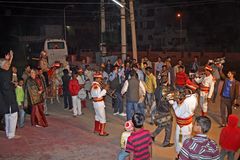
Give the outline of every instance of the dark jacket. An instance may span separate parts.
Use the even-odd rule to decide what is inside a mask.
[[[0,115],[4,115],[6,111],[6,108],[3,106],[6,106],[3,95],[1,88],[0,91]],[[1,122],[1,118],[0,120]]]
[[[11,113],[17,112],[18,111],[18,107],[16,99],[15,88],[14,84],[10,81],[12,81],[12,72],[10,70],[6,71],[7,70],[0,69],[0,93],[1,91],[0,100],[1,101],[0,104],[1,105],[0,108],[1,108],[0,111],[2,114],[9,114],[10,112],[10,106],[11,108]]]
[[[234,79],[231,86],[230,91],[230,97],[232,104],[234,101],[234,100],[238,98],[239,94],[239,83],[238,81]],[[220,95],[222,96],[224,88],[226,84],[226,81],[229,80],[222,72],[220,72],[222,80],[223,78],[224,80],[224,81],[221,91]]]
[[[163,113],[170,113],[171,107],[167,99],[163,97],[163,93],[162,95],[163,89],[167,90],[166,89],[170,90],[170,87],[168,86],[158,86],[154,93],[156,101],[156,108],[158,112]]]
[[[112,90],[116,90],[114,91],[120,93],[121,91],[122,85],[119,81],[119,76],[117,75],[114,80],[110,81],[110,87]]]
[[[128,80],[129,86],[128,85],[127,97],[127,101],[135,103],[138,102],[140,97],[139,96],[139,86],[140,82],[136,77],[132,77],[132,78]]]
[[[111,64],[106,64],[105,71],[106,73],[110,74],[111,73],[113,69],[113,65]]]
[[[68,74],[64,74],[62,77],[63,87],[63,91],[65,92],[69,92],[69,82],[71,79],[71,78]]]

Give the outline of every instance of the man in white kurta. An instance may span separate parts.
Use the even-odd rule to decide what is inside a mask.
[[[198,87],[193,84],[186,84],[186,87],[192,91],[192,93],[188,93],[182,103],[178,102],[173,102],[173,108],[175,113],[176,119],[177,125],[176,123],[175,142],[176,152],[179,153],[183,144],[184,141],[188,138],[190,138],[192,131],[192,121],[194,113],[195,110],[198,104],[198,96],[195,92],[197,88]]]
[[[212,72],[212,68],[211,67],[207,65],[205,68],[205,76],[200,79],[195,79],[197,83],[200,83],[200,105],[202,112],[202,116],[206,116],[207,115],[208,107],[208,103],[211,99],[214,89],[214,79],[211,73]]]
[[[95,81],[92,84],[91,91],[90,91],[93,101],[93,105],[95,113],[95,122],[94,133],[99,133],[100,136],[107,136],[109,135],[106,131],[105,133],[106,120],[105,105],[104,101],[104,97],[106,94],[106,89],[102,89],[100,84],[103,78],[101,73],[95,73],[94,76]]]

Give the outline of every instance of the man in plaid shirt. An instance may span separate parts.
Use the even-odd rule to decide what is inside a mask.
[[[208,138],[206,134],[209,130],[211,127],[211,121],[208,117],[204,116],[200,116],[196,118],[193,128],[193,130],[196,134],[195,136],[184,141],[183,147],[182,148],[179,154],[179,160],[219,160],[220,158],[219,150],[215,141]]]

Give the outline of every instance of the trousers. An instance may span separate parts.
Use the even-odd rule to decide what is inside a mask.
[[[130,154],[123,149],[121,149],[118,155],[118,160],[125,160],[129,155]]]
[[[235,152],[226,150],[224,149],[222,149],[220,153],[220,160],[224,160],[224,158],[227,154],[227,159],[230,160],[234,160],[234,158]]]
[[[158,126],[152,134],[154,138],[155,137],[164,129],[165,129],[165,136],[163,144],[169,144],[170,142],[171,135],[172,131],[172,121],[168,122],[165,126],[161,125],[158,125]]]
[[[141,111],[140,110],[137,102],[133,102],[127,101],[126,107],[127,121],[130,120],[132,120],[132,117],[134,113],[141,113]]]
[[[83,114],[82,113],[81,108],[81,102],[80,98],[77,97],[79,96],[72,96],[73,110],[73,114],[74,116],[79,115]]]
[[[102,105],[100,106],[95,103],[102,103],[100,102],[94,102],[94,106],[93,104],[95,112],[95,120],[100,122],[101,123],[106,123],[106,116],[105,109],[105,105]]]
[[[200,106],[202,111],[206,113],[207,113],[208,109],[207,95],[206,93],[205,95],[201,95],[200,98]]]
[[[115,100],[114,98],[114,113],[118,112],[121,113],[123,112],[123,99],[121,93],[117,92],[115,92],[116,98]]]
[[[72,109],[72,98],[69,92],[70,91],[67,91],[63,90],[64,104],[64,108]]]
[[[15,112],[10,114],[5,114],[5,127],[6,135],[8,139],[11,139],[15,137],[16,126],[17,124],[18,114],[19,113]]]
[[[20,128],[24,127],[25,117],[25,113],[24,109],[20,108],[22,109],[19,109],[18,118],[18,124]]]
[[[221,114],[222,124],[226,124],[227,120],[229,115],[232,114],[232,106],[231,99],[226,98],[222,97],[221,96],[220,106],[220,110]],[[226,108],[227,110],[227,117],[226,114]]]

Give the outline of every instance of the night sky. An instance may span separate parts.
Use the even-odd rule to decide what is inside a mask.
[[[68,5],[74,5],[73,8],[67,9],[66,16],[68,19],[68,21],[78,22],[82,25],[86,21],[94,22],[98,16],[99,10],[99,2],[92,0],[70,1],[72,2],[63,1],[57,0],[59,1],[47,1],[49,2],[38,0],[40,1],[32,0],[22,1],[24,3],[20,3],[21,1],[15,1],[16,3],[12,1],[6,1],[6,3],[3,1],[0,2],[0,29],[2,32],[0,38],[0,42],[1,52],[5,52],[9,48],[15,48],[17,42],[16,36],[27,35],[38,35],[40,31],[39,30],[39,25],[50,24],[54,24],[63,25],[63,8]]]

